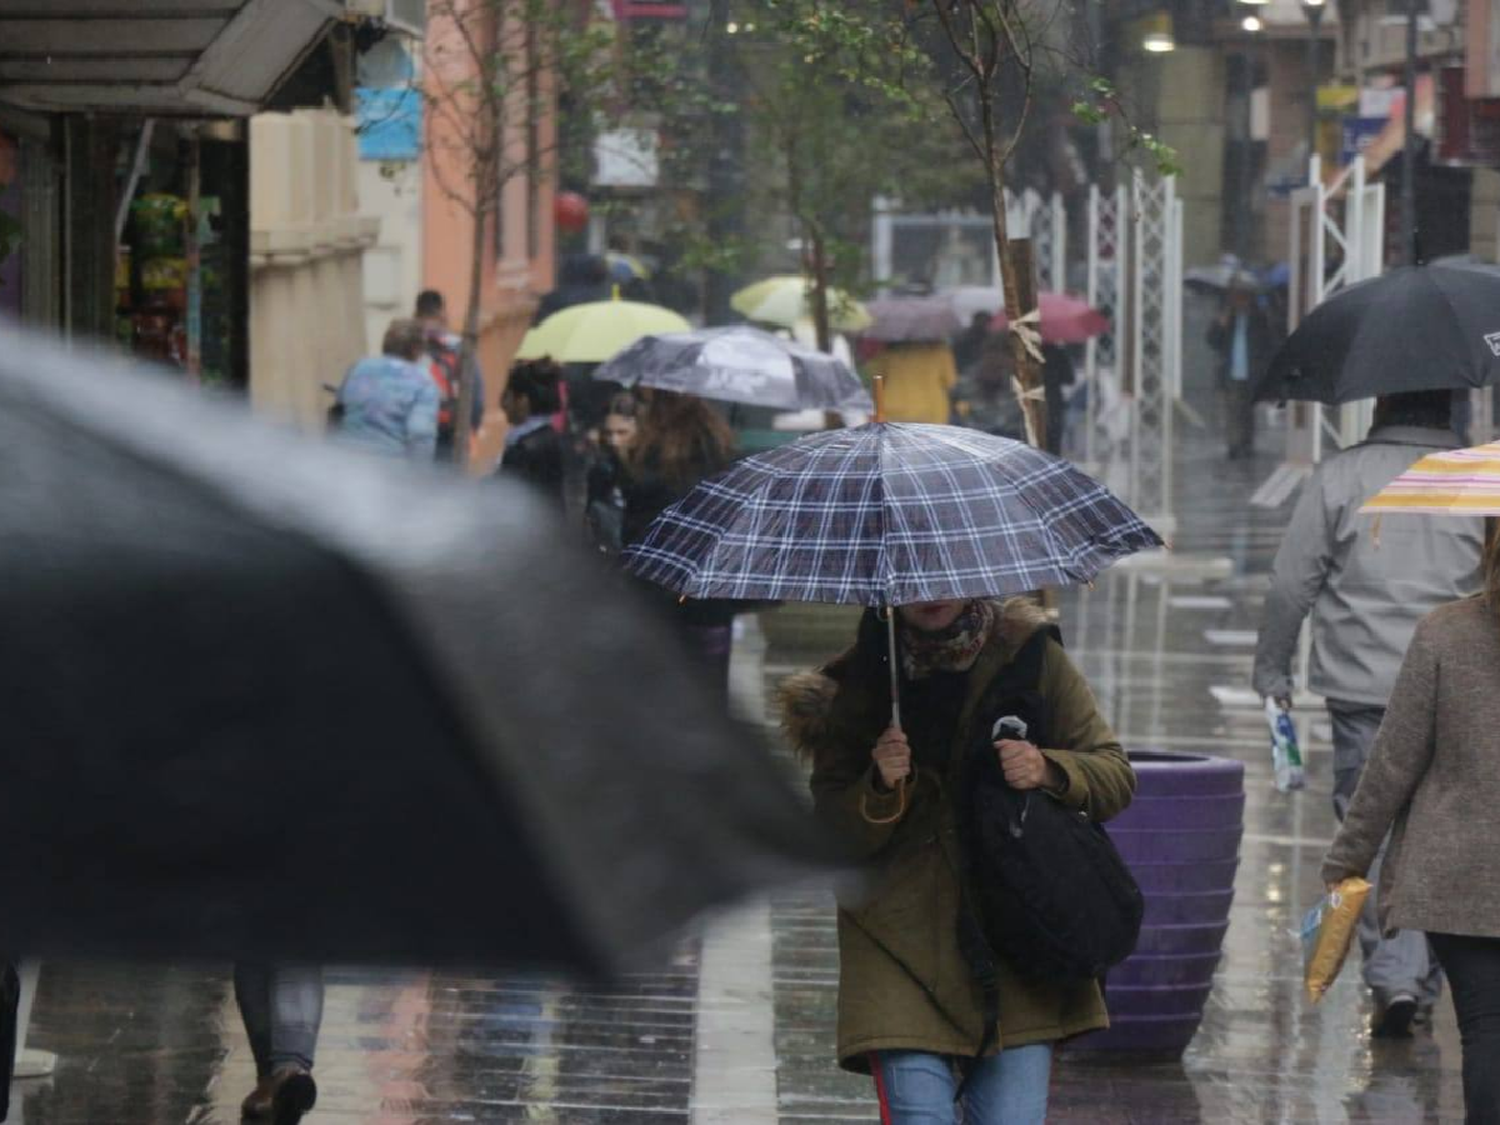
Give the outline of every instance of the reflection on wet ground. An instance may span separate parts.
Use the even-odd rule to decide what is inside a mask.
[[[1065,1054],[1054,1079],[1053,1122],[1421,1122],[1462,1120],[1458,1037],[1448,1003],[1440,1005],[1435,1028],[1404,1044],[1370,1041],[1367,1002],[1352,964],[1324,1004],[1311,1010],[1301,995],[1296,922],[1318,893],[1317,867],[1332,830],[1328,730],[1319,712],[1300,714],[1311,780],[1305,793],[1283,797],[1272,790],[1263,716],[1246,690],[1253,636],[1270,564],[1287,512],[1252,512],[1244,502],[1274,462],[1223,464],[1202,442],[1184,452],[1178,474],[1176,561],[1165,569],[1123,569],[1061,601],[1067,641],[1127,745],[1216,753],[1247,763],[1246,833],[1226,950],[1203,1028],[1180,1063]],[[320,1108],[307,1119],[409,1125],[438,1121],[600,1123],[687,1120],[697,1099],[702,1120],[729,1122],[868,1122],[876,1119],[868,1081],[836,1071],[832,1025],[837,973],[831,907],[820,891],[779,894],[770,905],[767,949],[735,962],[746,932],[731,929],[722,963],[740,974],[726,984],[691,940],[667,966],[607,987],[475,974],[333,970],[318,1063]],[[16,1085],[12,1121],[125,1125],[232,1122],[254,1076],[224,967],[52,964],[45,965],[31,1028],[31,1045],[59,1053],[54,1076]],[[772,648],[763,659],[753,639],[740,653],[741,702],[764,713],[760,687],[821,654]]]

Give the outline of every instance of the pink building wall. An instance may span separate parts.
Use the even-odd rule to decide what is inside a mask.
[[[539,121],[535,143],[538,168],[535,176],[517,175],[505,185],[495,221],[504,231],[497,241],[493,229],[486,238],[487,254],[483,268],[479,351],[486,382],[485,422],[476,440],[472,467],[484,472],[499,459],[506,426],[498,404],[508,369],[542,295],[553,286],[556,243],[554,218],[557,125],[554,110]],[[453,130],[440,114],[429,112],[424,162],[423,213],[423,286],[444,292],[455,330],[468,303],[473,219],[467,210],[447,193],[463,180],[462,158],[452,144]],[[429,6],[427,66],[455,66],[464,53],[461,48],[444,51],[444,36],[455,35],[452,24],[441,16],[449,0],[435,0]],[[524,111],[514,114],[505,138],[509,165],[525,159],[528,142]],[[460,7],[482,12],[489,0],[452,0]],[[466,76],[448,71],[449,88]]]

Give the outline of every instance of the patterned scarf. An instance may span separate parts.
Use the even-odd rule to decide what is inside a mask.
[[[903,625],[900,630],[901,659],[904,673],[909,680],[919,680],[940,672],[966,672],[973,667],[994,629],[997,618],[995,603],[985,599],[973,599],[951,625],[937,633],[917,631]]]

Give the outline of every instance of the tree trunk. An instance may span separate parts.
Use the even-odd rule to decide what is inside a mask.
[[[476,208],[471,243],[470,277],[458,368],[459,382],[454,430],[453,457],[455,465],[462,471],[468,468],[472,439],[471,421],[477,388],[474,376],[478,363],[477,358],[484,266],[487,237],[487,214],[483,206]]]
[[[1035,307],[1035,288],[1034,271],[1030,278],[1021,279],[1008,237],[1008,215],[1005,197],[1003,164],[991,134],[986,138],[990,146],[988,174],[990,183],[994,233],[1001,271],[1006,315],[1011,328],[1010,343],[1028,443],[1041,449],[1046,436],[1047,414],[1040,363],[1032,356],[1016,327],[1023,316]],[[993,130],[993,121],[985,120],[986,130]]]
[[[826,354],[832,354],[832,336],[828,294],[826,248],[822,234],[816,227],[809,225],[811,251],[812,293],[811,309],[815,332],[817,349]]]

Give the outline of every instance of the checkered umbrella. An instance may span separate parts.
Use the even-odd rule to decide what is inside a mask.
[[[1089,581],[1115,559],[1163,544],[1157,534],[1103,486],[1064,460],[1016,441],[944,425],[874,423],[867,426],[821,433],[740,461],[664,512],[625,557],[630,571],[692,598],[811,601],[886,606],[963,597],[1003,595]]]

